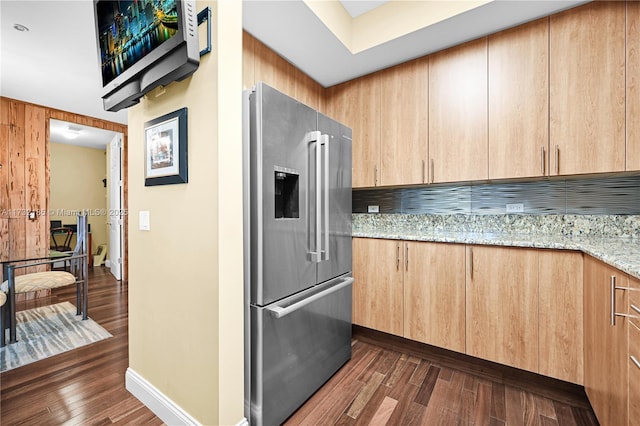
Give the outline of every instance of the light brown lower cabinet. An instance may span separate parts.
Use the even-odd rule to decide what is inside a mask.
[[[631,323],[627,326],[629,327],[629,348],[628,371],[628,407],[629,425],[636,425],[640,424],[640,329],[635,324]]]
[[[584,384],[587,395],[600,424],[604,426],[628,425],[628,353],[627,318],[615,314],[627,312],[627,296],[628,280],[627,275],[589,256],[585,256],[584,263]]]
[[[630,319],[628,326],[628,341],[629,347],[628,370],[628,421],[629,426],[640,424],[640,280],[629,276],[629,307],[628,312]]]
[[[538,250],[517,248],[477,246],[467,246],[468,263],[466,285],[466,354],[534,372],[538,371]]]
[[[583,255],[575,252],[504,247],[359,238],[353,238],[353,265],[355,281],[353,296],[353,323],[440,347],[579,384],[583,384]]]
[[[465,293],[465,245],[421,242],[404,242],[405,273],[404,278],[404,337],[436,346],[459,352],[465,352],[465,317],[464,313]]]
[[[543,249],[539,251],[539,279],[538,289],[539,293],[538,312],[539,348],[539,374],[583,385],[583,253],[575,252]]]
[[[465,352],[464,301],[465,297],[464,270],[464,246],[460,245],[359,238],[353,238],[353,273],[355,280],[353,294],[353,323],[359,325],[456,351]]]
[[[399,336],[403,336],[403,267],[403,258],[402,241],[362,238],[353,238],[352,243],[353,274],[355,281],[353,287],[352,299],[353,311],[353,323],[359,325]]]

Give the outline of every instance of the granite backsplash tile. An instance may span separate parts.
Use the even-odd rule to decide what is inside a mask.
[[[535,215],[483,214],[479,215],[461,214],[446,215],[440,214],[365,214],[353,213],[353,232],[403,232],[408,231],[425,232],[430,231],[453,232],[553,235],[580,237],[580,236],[602,238],[640,238],[640,215],[577,215],[565,214]]]

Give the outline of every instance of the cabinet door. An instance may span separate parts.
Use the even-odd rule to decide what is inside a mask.
[[[417,184],[425,183],[427,176],[427,126],[428,56],[420,59],[408,62],[385,70],[380,73],[381,86],[381,170],[380,181],[381,185],[394,185]]]
[[[489,179],[543,176],[548,172],[547,160],[548,156],[548,49],[548,17],[540,20],[489,36],[488,40],[489,116],[488,122],[489,164]]]
[[[467,354],[534,372],[538,371],[538,251],[533,249],[475,246],[468,246],[467,250],[468,262],[466,284],[466,346]]]
[[[440,182],[483,180],[488,178],[487,105],[487,39],[483,38],[431,55],[429,59],[429,154],[433,168],[430,172],[431,181]]]
[[[640,280],[633,277],[629,277],[629,307],[628,314],[630,315],[628,327],[628,342],[629,348],[628,371],[628,407],[629,411],[628,415],[629,425],[633,425],[640,424]]]
[[[544,375],[579,384],[583,384],[583,262],[581,253],[561,251],[541,250],[539,256],[539,373]]]
[[[353,275],[355,279],[353,287],[353,323],[362,326],[401,336],[403,335],[403,253],[401,241],[360,238],[353,238]]]
[[[612,325],[611,296],[611,277],[615,277],[616,287],[628,287],[627,278],[625,274],[589,256],[585,256],[584,263],[584,384],[587,396],[601,425],[627,425],[627,387],[628,373],[627,320],[623,317],[614,317],[616,326]],[[617,312],[626,312],[626,292],[622,290],[615,290],[615,303]]]
[[[414,340],[460,352],[465,352],[465,261],[465,246],[460,244],[452,244],[405,242],[404,310],[404,337]]]
[[[552,154],[551,174],[572,174],[623,171],[625,164],[625,2],[593,2],[550,17],[550,143]]]
[[[372,187],[379,184],[380,160],[380,83],[379,73],[359,78],[327,89],[327,115],[346,125],[352,129],[352,183],[353,187]]]
[[[629,329],[629,352],[628,367],[629,371],[628,375],[629,389],[628,401],[629,411],[629,425],[636,425],[640,423],[640,329],[631,323],[628,325]]]
[[[626,142],[627,146],[626,153],[626,170],[631,171],[640,170],[640,120],[637,118],[640,117],[640,2],[634,1],[629,1],[625,3],[627,8],[626,27],[626,128]]]

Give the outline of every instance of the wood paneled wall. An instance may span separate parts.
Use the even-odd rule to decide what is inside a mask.
[[[48,253],[50,241],[49,202],[50,191],[49,120],[55,119],[122,133],[123,141],[124,209],[128,208],[127,195],[127,126],[120,124],[11,99],[0,97],[0,261],[11,259],[41,257]],[[127,275],[127,216],[124,216],[124,280]],[[31,220],[27,217],[29,212],[35,212],[35,219]]]

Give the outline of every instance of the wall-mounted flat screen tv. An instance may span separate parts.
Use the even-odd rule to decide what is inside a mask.
[[[129,107],[139,102],[140,98],[155,87],[184,79],[193,73],[199,66],[199,53],[197,23],[197,14],[194,0],[118,0],[114,1],[94,0],[95,23],[103,89],[103,102],[105,110],[114,111]]]

